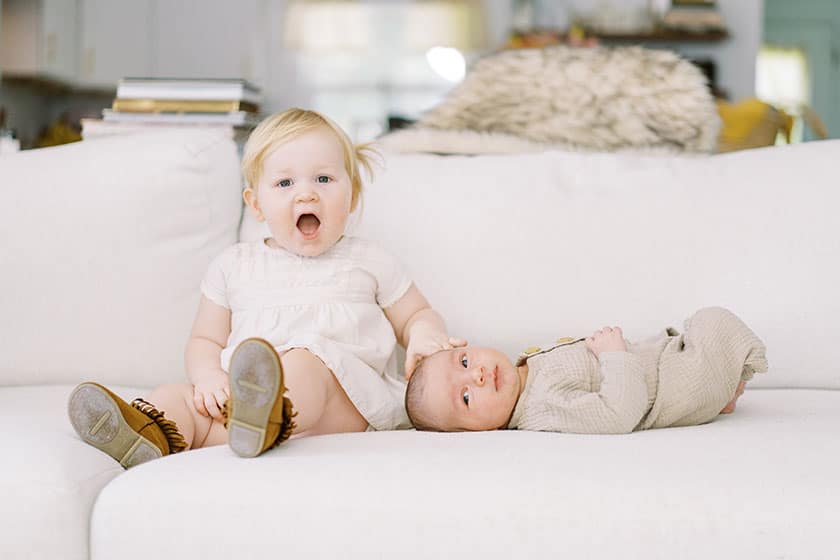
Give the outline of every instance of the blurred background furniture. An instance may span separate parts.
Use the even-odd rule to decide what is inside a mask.
[[[228,0],[205,0],[200,3],[153,0],[0,0],[0,105],[7,107],[7,126],[15,131],[24,148],[34,147],[49,125],[64,121],[77,130],[81,118],[100,118],[102,109],[111,106],[118,80],[125,77],[240,78],[254,83],[264,91],[264,111],[272,112],[292,106],[312,107],[329,113],[357,139],[368,140],[389,129],[389,122],[413,121],[439,103],[479,56],[510,46],[537,46],[559,42],[582,45],[641,45],[676,51],[689,59],[714,65],[713,85],[733,104],[755,96],[793,116],[792,142],[814,139],[795,107],[808,106],[821,116],[830,136],[840,134],[840,58],[840,4],[829,0],[805,0],[795,3],[773,0],[720,0],[704,9],[717,13],[725,29],[671,29],[660,24],[669,12],[688,9],[665,0],[413,0],[386,3],[378,0],[242,0],[233,10]],[[781,48],[798,52],[803,71],[775,81],[774,90],[764,87],[768,66],[773,74],[786,64],[767,52]],[[777,90],[789,83],[803,93],[795,101]],[[319,21],[319,33],[308,32],[312,21]]]

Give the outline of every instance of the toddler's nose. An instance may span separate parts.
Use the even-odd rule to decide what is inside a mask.
[[[479,386],[483,386],[486,378],[486,372],[484,366],[479,366],[474,368],[472,372],[473,379],[475,383]]]
[[[301,191],[296,197],[296,202],[302,202],[300,203],[311,202],[316,202],[319,200],[316,192],[312,191]]]

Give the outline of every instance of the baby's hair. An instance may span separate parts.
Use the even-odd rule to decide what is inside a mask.
[[[241,165],[242,174],[246,187],[256,190],[256,186],[259,182],[264,160],[279,146],[307,132],[323,126],[330,128],[336,135],[342,145],[344,153],[345,169],[351,181],[352,190],[351,211],[356,209],[362,188],[361,166],[367,171],[369,177],[373,177],[373,163],[378,154],[369,143],[356,145],[338,125],[321,113],[311,110],[293,108],[266,118],[251,133],[244,147]]]
[[[442,431],[435,423],[423,402],[423,396],[425,388],[425,378],[427,358],[423,358],[417,365],[411,377],[408,382],[405,395],[405,408],[410,421],[417,431]]]

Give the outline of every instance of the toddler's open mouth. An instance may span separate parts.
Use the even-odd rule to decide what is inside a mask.
[[[307,214],[303,214],[299,217],[296,225],[298,229],[302,234],[305,239],[312,239],[317,236],[321,223],[319,218],[315,215],[308,212]]]

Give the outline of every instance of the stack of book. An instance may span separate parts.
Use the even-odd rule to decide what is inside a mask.
[[[201,125],[220,124],[250,128],[259,122],[261,95],[259,88],[244,80],[236,79],[125,78],[119,81],[116,95],[111,108],[103,110],[103,121],[116,123],[195,124]]]
[[[718,32],[725,31],[725,26],[723,18],[717,6],[716,0],[672,0],[671,7],[664,13],[662,24],[667,29],[700,33],[707,32]]]

